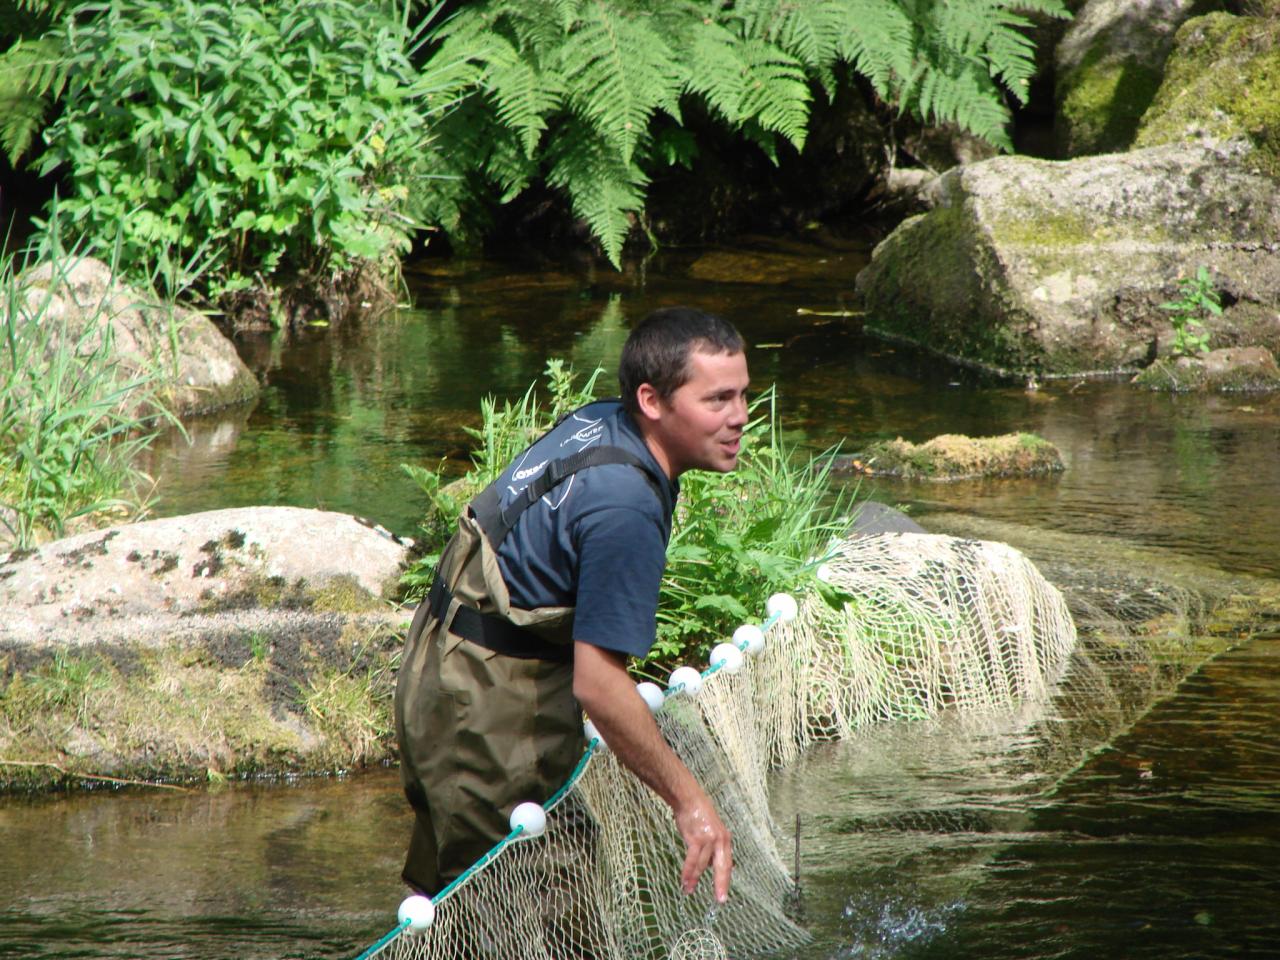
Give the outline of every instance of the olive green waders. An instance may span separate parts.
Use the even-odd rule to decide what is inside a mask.
[[[403,785],[416,816],[403,878],[423,893],[434,894],[510,833],[509,812],[521,801],[545,802],[564,784],[584,752],[581,711],[572,694],[572,607],[525,609],[512,608],[494,550],[474,517],[464,515],[440,562],[436,583],[447,589],[445,602],[423,601],[414,617],[399,672],[395,711]],[[544,645],[541,653],[512,655],[495,652],[454,632],[461,604],[524,628]]]

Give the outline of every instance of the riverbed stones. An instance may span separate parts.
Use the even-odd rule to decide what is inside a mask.
[[[115,278],[107,264],[93,258],[81,257],[57,262],[43,262],[24,272],[18,280],[28,317],[42,323],[65,324],[64,341],[90,351],[99,348],[102,329],[110,329],[112,353],[122,375],[132,377],[152,370],[159,374],[162,395],[171,411],[179,416],[209,412],[255,398],[260,386],[231,343],[207,317],[186,308],[158,303],[155,297],[131,288]]]
[[[409,547],[374,527],[345,514],[289,507],[253,507],[218,510],[97,530],[0,557],[0,641],[38,645],[91,644],[108,639],[165,642],[192,626],[195,618],[229,612],[268,631],[274,614],[291,610],[376,611],[386,609],[379,598],[393,586]]]
[[[919,344],[958,360],[1021,375],[1135,371],[1168,352],[1174,336],[1167,311],[1159,306],[1178,297],[1178,280],[1206,264],[1226,307],[1222,316],[1205,320],[1214,347],[1256,345],[1280,350],[1280,190],[1259,165],[1259,154],[1249,141],[1238,140],[1172,144],[1063,162],[1009,156],[957,168],[938,179],[936,209],[906,221],[877,247],[857,282],[868,307],[867,329]]]
[[[1202,354],[1161,359],[1144,370],[1133,381],[1149,389],[1173,392],[1259,392],[1280,390],[1280,369],[1272,352],[1260,347],[1223,348]]]
[[[1056,82],[1055,133],[1059,155],[1068,157],[1111,152],[1129,147],[1140,122],[1161,83],[1164,65],[1174,41],[1175,32],[1184,21],[1207,5],[1203,0],[1088,0],[1074,17],[1055,50]]]

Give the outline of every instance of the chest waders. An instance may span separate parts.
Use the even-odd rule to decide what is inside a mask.
[[[510,809],[524,801],[545,802],[567,779],[584,751],[581,710],[572,694],[573,607],[541,607],[529,610],[513,607],[499,568],[497,549],[523,511],[576,471],[601,464],[626,464],[642,469],[670,513],[670,506],[662,482],[639,457],[617,447],[601,445],[553,462],[505,510],[499,505],[500,479],[475,498],[460,518],[457,532],[444,549],[429,596],[419,605],[409,631],[397,681],[395,715],[403,786],[416,817],[402,878],[423,893],[435,894],[508,834]]]

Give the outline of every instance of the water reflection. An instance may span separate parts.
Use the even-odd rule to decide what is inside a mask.
[[[332,780],[270,786],[238,785],[218,792],[98,791],[25,801],[7,797],[0,810],[0,957],[24,958],[85,957],[283,958],[354,956],[392,924],[402,890],[397,878],[409,821],[393,770],[345,781]]]

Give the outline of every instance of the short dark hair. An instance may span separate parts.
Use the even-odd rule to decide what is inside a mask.
[[[732,324],[717,316],[689,307],[678,306],[658,309],[647,315],[631,332],[623,348],[619,364],[618,379],[624,406],[632,414],[638,414],[637,390],[643,384],[650,383],[664,400],[668,398],[690,378],[689,357],[695,351],[717,354],[734,354],[744,351],[744,340]]]

